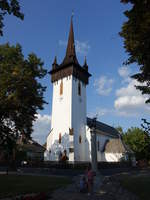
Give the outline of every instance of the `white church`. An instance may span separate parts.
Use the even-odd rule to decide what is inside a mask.
[[[70,29],[66,53],[65,57],[61,64],[57,64],[56,56],[52,65],[52,70],[49,72],[51,76],[51,81],[53,85],[52,112],[51,126],[51,130],[47,138],[47,149],[45,153],[45,160],[55,161],[59,160],[59,154],[65,150],[70,161],[75,162],[84,161],[89,162],[91,159],[91,130],[90,126],[92,119],[87,118],[86,106],[86,88],[89,83],[89,79],[91,75],[88,70],[88,66],[86,60],[83,66],[80,65],[77,59],[75,48],[73,25],[72,18],[71,21]],[[95,127],[96,137],[97,159],[99,161],[118,162],[126,157],[127,150],[120,137],[120,135],[116,129],[108,125],[98,121],[96,121],[96,129]]]

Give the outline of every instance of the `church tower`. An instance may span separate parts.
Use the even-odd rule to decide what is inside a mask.
[[[51,76],[51,81],[53,85],[52,112],[51,127],[51,131],[47,138],[47,150],[49,153],[49,160],[58,160],[59,158],[60,152],[64,152],[66,150],[69,161],[85,161],[87,152],[86,151],[86,87],[89,81],[90,74],[88,71],[88,66],[85,58],[85,62],[83,66],[80,65],[77,59],[75,48],[74,34],[73,27],[73,21],[71,17],[70,31],[69,35],[65,58],[61,64],[57,64],[57,58],[55,57],[52,67],[51,71],[49,72]]]

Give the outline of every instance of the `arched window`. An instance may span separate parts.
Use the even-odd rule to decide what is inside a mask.
[[[69,128],[69,135],[73,135],[73,128]]]
[[[60,95],[64,94],[63,93],[63,81],[61,79],[60,88]]]
[[[59,144],[61,144],[61,133],[59,133]]]
[[[79,143],[83,142],[82,141],[82,138],[80,134],[79,139]]]
[[[81,84],[82,83],[78,82],[78,95],[81,96]]]

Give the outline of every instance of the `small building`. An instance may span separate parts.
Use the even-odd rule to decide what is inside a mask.
[[[104,123],[97,121],[96,122],[95,127],[97,147],[97,159],[100,163],[100,161],[105,162],[118,162],[122,160],[127,160],[128,158],[128,151],[126,146],[123,142],[121,138],[120,134],[115,128],[108,125]],[[92,120],[93,119],[87,118],[87,129],[86,127],[87,136],[89,143],[89,155],[91,155],[91,129],[90,127]],[[90,156],[89,161],[91,158]]]
[[[44,159],[44,153],[46,149],[41,145],[35,141],[31,139],[27,139],[23,136],[20,136],[22,137],[18,140],[17,145],[17,152],[16,157],[18,154],[18,158],[15,159],[23,160],[21,159],[25,160],[23,159],[30,161],[43,161]]]

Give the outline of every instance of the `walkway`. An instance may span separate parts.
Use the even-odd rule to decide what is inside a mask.
[[[75,179],[73,184],[69,186],[65,189],[60,189],[54,192],[51,199],[54,200],[90,200],[88,199],[93,200],[138,200],[138,198],[137,197],[126,190],[122,188],[119,182],[116,177],[117,176],[105,177],[99,176],[97,177],[96,177],[94,190],[95,190],[93,194],[89,196],[88,195],[87,193],[85,194],[79,192],[77,186],[77,182],[79,182],[79,177],[78,177]]]

